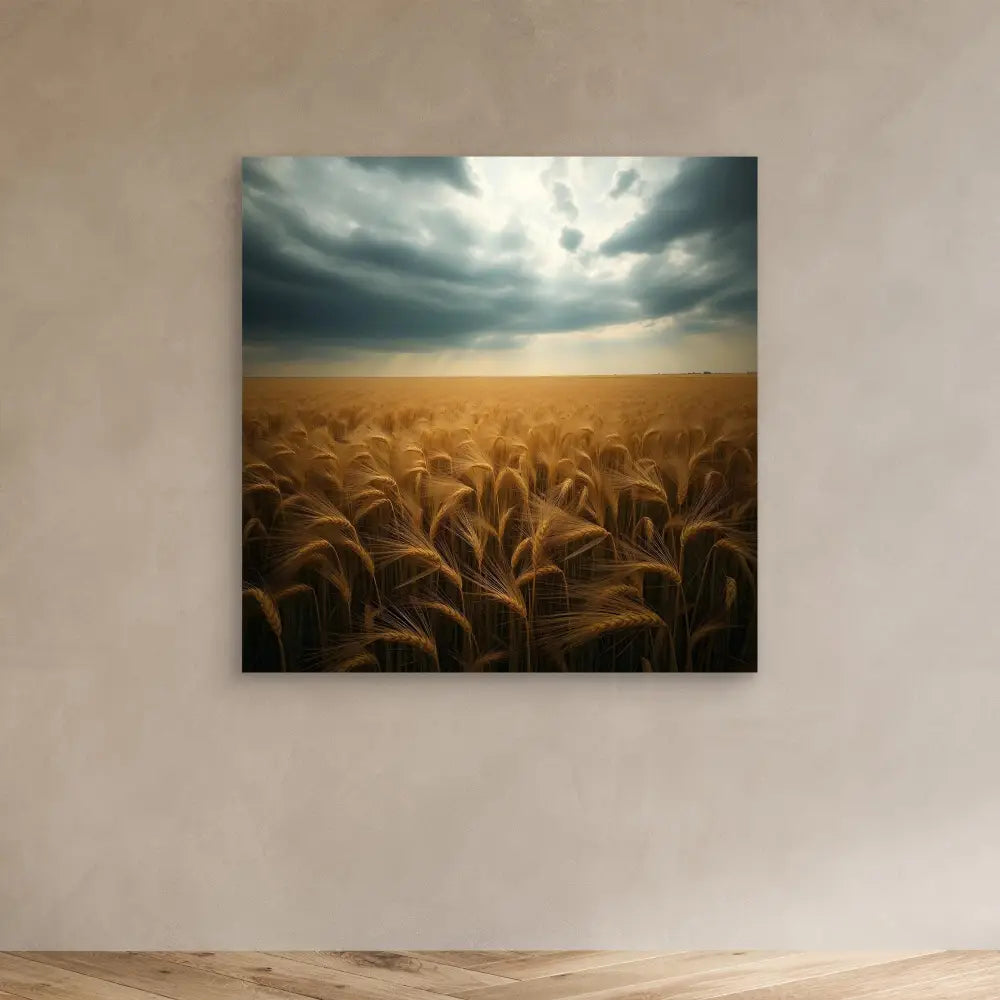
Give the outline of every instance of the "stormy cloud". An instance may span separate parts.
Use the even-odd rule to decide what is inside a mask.
[[[616,199],[631,189],[635,185],[639,178],[638,171],[633,168],[616,172],[611,190],[609,192],[609,197]]]
[[[566,216],[571,221],[575,221],[578,216],[578,209],[574,201],[573,194],[570,188],[560,180],[553,183],[552,190],[555,211]]]
[[[660,252],[677,239],[704,233],[723,233],[741,225],[756,224],[757,206],[757,181],[756,158],[733,157],[729,158],[698,158],[685,160],[674,179],[658,191],[648,209],[604,242],[600,250],[607,255]]]
[[[363,169],[376,171],[380,170],[387,171],[403,179],[427,181],[438,181],[470,194],[477,194],[479,191],[464,157],[449,157],[414,156],[412,157],[348,157],[348,161]]]
[[[249,372],[275,373],[304,365],[328,365],[324,371],[379,372],[397,356],[411,357],[410,368],[436,371],[446,361],[457,371],[476,371],[492,351],[522,358],[525,371],[556,370],[571,363],[583,370],[664,368],[678,339],[713,334],[716,356],[720,338],[730,338],[740,351],[733,368],[745,368],[756,352],[756,160],[712,159],[623,161],[612,159],[556,159],[543,166],[543,183],[539,186],[539,159],[370,158],[249,158],[243,165],[243,353]],[[641,172],[646,196],[608,199],[609,192],[631,188]]]
[[[575,252],[579,247],[583,241],[584,235],[581,230],[571,227],[564,227],[560,237],[560,245],[569,252]]]

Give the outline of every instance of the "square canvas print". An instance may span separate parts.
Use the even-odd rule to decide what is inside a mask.
[[[265,157],[243,160],[243,483],[242,487],[243,669],[247,672],[744,672],[757,670],[757,160],[749,157]]]

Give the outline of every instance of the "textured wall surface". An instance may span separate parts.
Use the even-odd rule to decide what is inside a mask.
[[[0,19],[0,945],[6,948],[964,946],[1000,945],[998,572],[1000,475],[997,306],[1000,135],[996,122],[1000,14],[991,0],[936,2],[564,2],[182,0],[173,3],[2,1]],[[391,677],[241,676],[239,657],[239,157],[246,153],[753,153],[760,156],[760,672],[758,676]]]

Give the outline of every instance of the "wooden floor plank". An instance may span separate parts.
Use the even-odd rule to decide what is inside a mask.
[[[663,952],[617,951],[602,950],[557,952],[534,956],[505,958],[482,967],[483,971],[519,980],[533,979],[588,970],[663,956]]]
[[[736,994],[731,1000],[828,1000],[847,996],[852,1000],[982,1000],[996,1000],[1000,995],[1000,953],[947,953],[820,977]]]
[[[457,990],[500,985],[516,981],[512,978],[443,963],[420,953],[369,951],[365,952],[347,951],[289,952],[273,953],[282,957],[342,972],[352,973],[396,984],[445,993]]]
[[[794,981],[883,963],[903,956],[872,953],[826,955],[804,954],[775,954],[764,956],[759,952],[733,952],[727,965],[720,965],[717,953],[705,952],[697,960],[689,959],[687,968],[679,964],[665,969],[663,975],[637,975],[628,967],[644,964],[635,963],[582,974],[528,981],[504,987],[493,987],[473,995],[479,1000],[488,994],[491,1000],[706,1000]]]
[[[485,966],[507,958],[540,956],[559,954],[559,952],[514,950],[508,951],[489,951],[473,950],[435,951],[411,951],[407,953],[426,957],[441,963],[453,965],[465,969],[478,970]]]
[[[126,987],[112,982],[52,966],[36,960],[12,953],[0,953],[0,990],[6,991],[23,1000],[149,1000],[155,994]]]
[[[654,982],[701,972],[712,972],[788,954],[779,952],[715,951],[663,953],[657,956],[584,971],[522,981],[517,984],[463,992],[460,996],[469,1000],[557,1000],[624,987],[633,987],[648,982]]]
[[[442,994],[311,964],[287,958],[277,953],[239,952],[205,952],[195,953],[170,952],[159,953],[162,958],[186,967],[233,978],[237,980],[320,1000],[440,1000]]]
[[[795,954],[749,962],[721,971],[711,971],[576,996],[573,1000],[715,1000],[720,997],[730,997],[747,991],[821,977],[862,968],[880,966],[894,960],[905,960],[903,956],[862,953],[830,955]]]
[[[46,952],[30,954],[37,960],[57,968],[101,979],[117,985],[176,1000],[292,1000],[287,992],[253,987],[228,977],[183,967],[150,953],[96,952]]]
[[[899,954],[865,952],[856,954],[846,953],[820,955],[800,954],[784,959],[735,970],[731,973],[687,983],[680,987],[676,984],[668,984],[665,989],[652,991],[642,1000],[710,1000],[750,991],[809,981],[826,983],[830,977],[837,974],[858,972],[858,981],[863,982],[877,977],[885,967],[899,963],[925,961],[929,956],[917,953]],[[623,996],[601,1000],[627,1000]],[[636,1000],[633,992],[628,1000]]]

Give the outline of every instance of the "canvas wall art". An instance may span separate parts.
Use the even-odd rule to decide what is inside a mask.
[[[757,161],[747,157],[272,157],[243,160],[243,425],[242,543],[243,670],[249,672],[712,672],[757,670]]]

